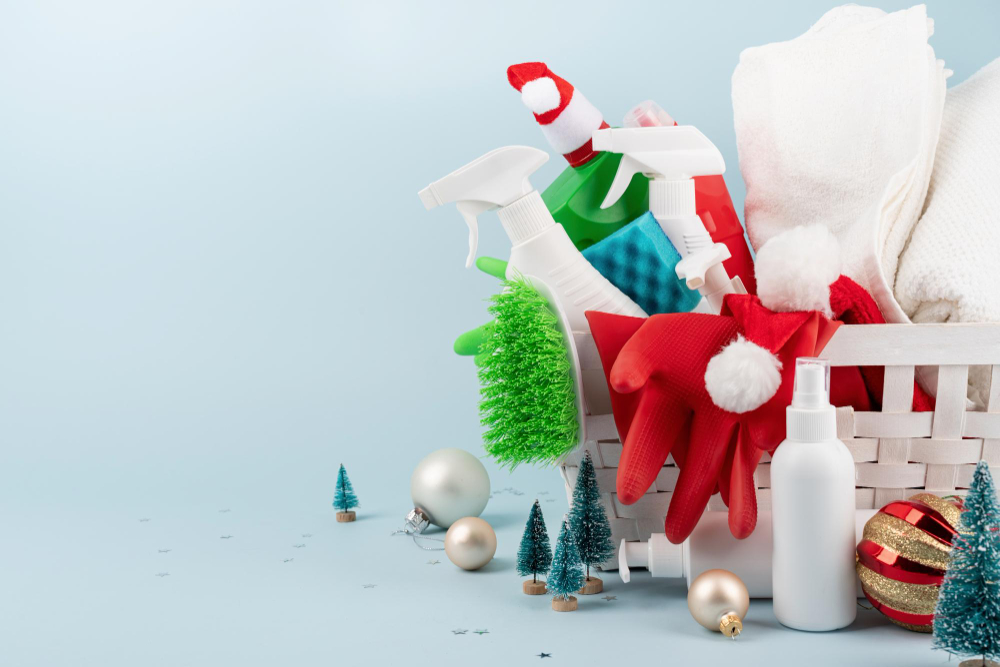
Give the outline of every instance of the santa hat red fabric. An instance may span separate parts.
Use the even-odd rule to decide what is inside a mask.
[[[568,82],[551,72],[544,62],[529,62],[510,66],[507,71],[508,80],[514,88],[520,92],[524,103],[533,113],[551,147],[562,155],[574,167],[587,163],[597,154],[592,147],[592,136],[594,131],[608,126],[599,110]]]

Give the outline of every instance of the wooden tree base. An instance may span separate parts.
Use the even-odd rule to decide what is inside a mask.
[[[594,577],[589,577],[585,579],[585,584],[578,592],[578,594],[585,595],[591,595],[603,592],[603,582],[600,578]]]
[[[524,581],[522,586],[524,594],[531,595],[544,595],[547,591],[546,583],[543,581]]]
[[[959,663],[959,667],[1000,667],[999,663],[989,660],[985,660],[981,658],[974,658],[972,659],[965,660]]]
[[[354,522],[356,519],[356,513],[353,511],[348,511],[344,512],[337,512],[336,517],[337,522]]]
[[[564,599],[561,597],[554,597],[552,601],[552,609],[559,612],[577,611],[578,603],[577,598],[573,596],[569,596],[568,600]]]

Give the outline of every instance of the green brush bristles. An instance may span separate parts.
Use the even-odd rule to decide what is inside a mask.
[[[505,289],[491,298],[490,312],[496,319],[491,335],[484,342],[477,360],[481,392],[480,410],[481,422],[487,429],[484,435],[485,450],[499,463],[512,469],[521,463],[553,463],[577,445],[578,429],[576,399],[568,352],[556,317],[545,298],[524,278],[518,277],[503,283]]]

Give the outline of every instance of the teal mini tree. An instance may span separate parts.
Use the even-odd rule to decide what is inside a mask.
[[[501,465],[513,468],[522,463],[552,463],[577,445],[578,430],[576,393],[567,347],[556,315],[545,298],[524,278],[518,277],[503,283],[504,289],[493,297],[489,311],[496,319],[488,336],[483,340],[477,360],[480,385],[480,413],[482,425],[486,427],[483,438],[486,451]]]
[[[532,506],[519,547],[517,555],[517,571],[520,576],[532,576],[532,581],[524,581],[523,586],[524,593],[531,595],[538,595],[546,593],[546,586],[544,582],[539,582],[537,576],[548,572],[551,566],[553,558],[549,538],[539,503],[537,499]]]
[[[591,454],[587,450],[580,465],[569,516],[570,526],[574,534],[582,563],[586,566],[586,585],[580,592],[586,594],[593,594],[603,591],[603,583],[599,578],[590,576],[590,568],[606,561],[614,555],[615,549],[611,536],[610,525],[601,499]]]
[[[985,660],[995,660],[1000,654],[1000,507],[988,465],[981,460],[976,468],[971,486],[965,500],[958,534],[954,539],[948,568],[940,592],[933,622],[934,647],[959,656],[980,656],[982,660],[966,661],[961,665],[989,664]]]
[[[568,522],[564,519],[558,538],[552,566],[547,583],[548,589],[554,596],[552,602],[553,609],[557,611],[571,611],[577,608],[577,600],[571,594],[579,590],[584,582],[584,575],[576,542]]]
[[[351,483],[347,475],[345,467],[342,463],[339,468],[334,499],[333,506],[337,511],[337,522],[347,522],[354,521],[357,516],[351,509],[360,505],[355,494]]]

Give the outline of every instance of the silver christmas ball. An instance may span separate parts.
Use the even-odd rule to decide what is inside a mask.
[[[496,534],[488,522],[478,517],[465,517],[454,522],[448,530],[445,537],[445,550],[448,557],[454,564],[466,570],[476,570],[490,562],[495,554],[497,546]]]
[[[490,496],[490,481],[485,467],[475,456],[463,449],[447,448],[432,452],[417,465],[411,477],[411,496],[415,507],[423,511],[431,523],[446,529],[462,517],[478,517],[485,508]]]

